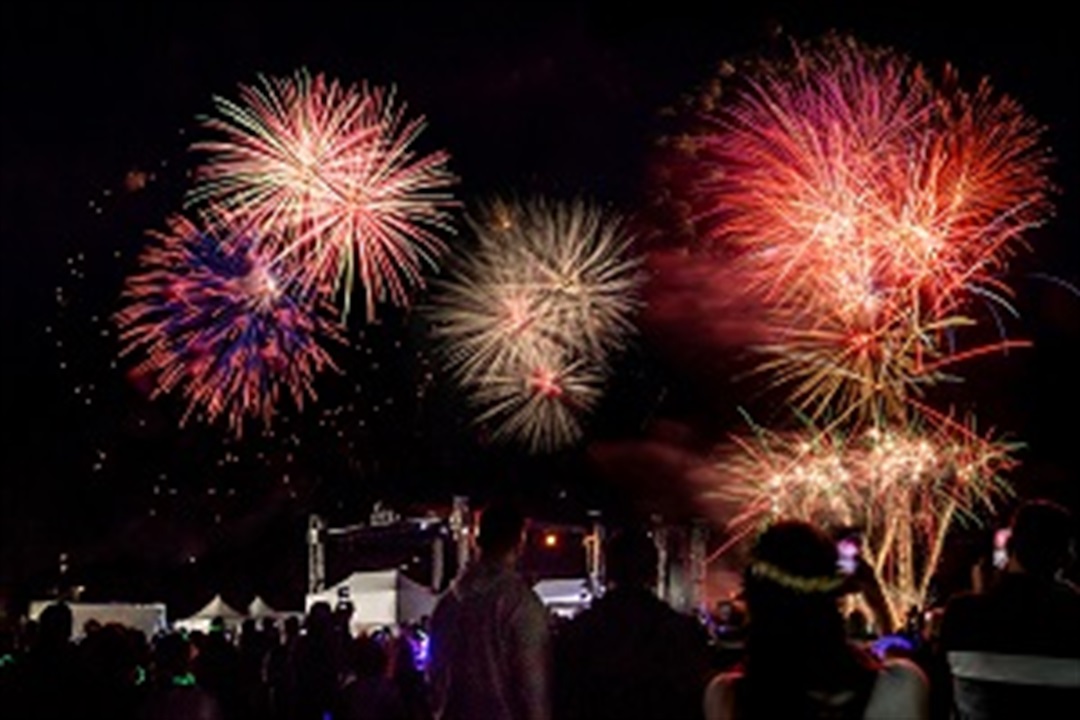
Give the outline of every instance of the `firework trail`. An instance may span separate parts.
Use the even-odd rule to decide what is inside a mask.
[[[1048,157],[1039,145],[1041,130],[1012,99],[996,95],[984,80],[973,93],[962,89],[951,69],[935,84],[922,69],[898,54],[834,38],[817,46],[796,47],[793,62],[767,64],[733,88],[733,99],[706,112],[706,128],[691,141],[697,167],[692,200],[707,243],[726,250],[738,280],[736,288],[762,307],[763,334],[777,339],[758,348],[771,358],[763,368],[788,387],[801,407],[820,417],[842,397],[845,403],[870,402],[863,415],[903,407],[906,397],[940,378],[940,369],[990,348],[954,353],[944,339],[958,328],[970,325],[972,304],[988,299],[1008,308],[1009,289],[999,276],[1024,235],[1049,214]]]
[[[448,210],[454,204],[448,190],[456,181],[446,168],[448,156],[444,151],[419,156],[413,147],[424,126],[424,118],[406,119],[405,106],[395,104],[393,93],[366,85],[348,86],[300,71],[288,78],[262,78],[259,86],[241,86],[239,101],[215,97],[217,115],[203,119],[203,126],[217,138],[194,143],[193,149],[205,156],[188,199],[195,204],[209,201],[225,210],[231,222],[253,223],[261,236],[276,239],[270,263],[276,269],[286,264],[305,292],[340,293],[347,314],[355,282],[362,286],[367,319],[372,319],[379,301],[407,307],[413,290],[424,286],[421,270],[434,264],[445,249],[439,233],[452,232]]]
[[[743,510],[730,521],[732,532],[784,518],[799,518],[826,528],[861,527],[868,556],[890,594],[896,613],[912,604],[922,604],[940,555],[946,534],[954,518],[977,520],[979,511],[992,510],[998,501],[1011,493],[1002,475],[1016,465],[1012,455],[1020,445],[976,433],[974,418],[961,422],[921,405],[919,418],[904,427],[885,423],[849,433],[836,428],[818,428],[809,422],[802,431],[776,432],[756,427],[753,437],[734,437],[722,451],[718,469],[722,483],[705,494],[709,498],[736,502]]]
[[[638,260],[629,255],[629,242],[620,223],[583,203],[561,204],[537,200],[530,203],[493,202],[473,225],[478,241],[477,250],[464,259],[451,278],[443,284],[431,314],[450,371],[479,409],[478,422],[497,422],[496,436],[522,440],[535,450],[549,450],[569,443],[581,436],[580,419],[598,400],[610,355],[620,349],[631,331],[641,279]]]
[[[115,316],[123,348],[121,353],[142,355],[135,372],[156,378],[156,394],[180,391],[187,404],[182,423],[198,410],[211,423],[222,417],[237,436],[242,434],[245,418],[260,418],[267,428],[284,395],[290,395],[299,409],[307,398],[314,399],[313,379],[322,369],[335,367],[322,342],[342,342],[336,325],[325,317],[318,300],[310,301],[270,269],[266,248],[249,228],[223,228],[221,220],[207,222],[208,230],[183,217],[173,217],[166,232],[151,233],[155,241],[141,254],[139,271],[128,278],[123,295],[124,306]]]

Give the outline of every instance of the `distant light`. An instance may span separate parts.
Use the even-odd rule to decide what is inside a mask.
[[[543,543],[545,547],[550,548],[555,548],[558,544],[558,536],[554,533],[546,533],[543,539]]]

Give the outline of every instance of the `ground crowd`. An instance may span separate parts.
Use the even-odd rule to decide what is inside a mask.
[[[481,515],[478,559],[461,573],[425,623],[350,636],[349,613],[320,602],[301,620],[245,622],[234,640],[218,622],[206,634],[173,632],[152,638],[124,626],[88,624],[81,642],[72,643],[71,610],[61,602],[47,607],[36,624],[0,634],[0,714],[10,719],[221,720],[529,720],[829,718],[960,719],[1073,717],[1080,703],[1080,594],[1066,576],[1075,560],[1074,518],[1054,503],[1033,501],[1020,506],[1011,525],[1007,561],[994,578],[929,613],[915,613],[904,627],[893,627],[874,574],[864,562],[849,574],[838,572],[837,543],[821,529],[799,521],[776,522],[757,538],[740,596],[706,619],[678,613],[655,595],[656,546],[645,532],[629,528],[612,536],[605,549],[606,591],[586,610],[567,622],[551,616],[516,568],[523,545],[525,519],[510,505],[492,504]],[[854,598],[859,609],[845,615]]]

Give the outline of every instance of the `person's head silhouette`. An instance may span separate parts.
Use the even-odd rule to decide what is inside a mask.
[[[483,560],[498,562],[515,562],[524,544],[525,532],[525,519],[518,509],[509,503],[501,502],[493,502],[481,514],[477,543]]]
[[[1044,577],[1053,577],[1067,567],[1075,553],[1075,532],[1071,513],[1061,505],[1045,500],[1032,500],[1021,505],[1013,515],[1007,546],[1009,557],[1009,569]]]
[[[71,637],[73,626],[73,616],[70,606],[63,602],[58,602],[49,605],[43,610],[39,618],[38,641],[42,647],[55,647],[68,643]]]
[[[655,543],[645,532],[637,529],[627,529],[614,534],[607,544],[605,558],[607,585],[612,588],[650,587],[656,584],[658,568],[658,553]]]

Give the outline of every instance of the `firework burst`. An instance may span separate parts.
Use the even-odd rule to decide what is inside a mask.
[[[579,419],[597,401],[610,354],[621,348],[631,330],[640,284],[639,261],[629,255],[629,241],[621,224],[583,203],[561,204],[539,201],[523,204],[498,201],[486,208],[480,221],[473,223],[479,245],[443,286],[431,315],[451,372],[480,409],[478,420],[498,422],[497,435],[525,441],[534,449],[552,449],[576,440],[581,434]]]
[[[734,87],[733,99],[707,112],[707,129],[692,140],[698,166],[694,200],[708,241],[731,252],[740,289],[768,308],[761,319],[778,342],[759,348],[776,359],[764,367],[795,390],[796,401],[819,416],[837,397],[883,399],[886,406],[902,407],[908,393],[939,378],[935,371],[976,351],[954,352],[946,339],[955,328],[971,323],[971,306],[984,299],[1008,307],[1009,290],[999,275],[1026,231],[1040,224],[1049,212],[1048,156],[1039,146],[1041,131],[1012,99],[996,95],[985,81],[972,93],[961,88],[951,69],[935,84],[922,69],[898,54],[835,38],[818,46],[797,47],[793,62],[767,65]],[[881,411],[881,403],[865,409],[865,416]]]
[[[974,419],[961,422],[920,405],[919,421],[902,426],[879,424],[848,435],[834,428],[819,429],[810,424],[804,431],[780,433],[757,428],[754,437],[735,437],[723,451],[719,467],[723,484],[706,495],[738,503],[743,510],[729,522],[733,532],[759,527],[780,518],[798,518],[827,528],[862,527],[869,559],[888,590],[895,612],[923,601],[954,517],[977,521],[981,512],[992,510],[997,501],[1011,492],[1002,475],[1016,465],[1012,455],[1020,445],[976,433]]]
[[[476,422],[494,424],[496,438],[524,444],[534,451],[552,450],[573,443],[582,436],[582,417],[590,412],[600,397],[604,374],[601,369],[583,359],[564,361],[556,347],[550,346],[538,352],[535,348],[493,369],[472,392],[472,400],[481,409]]]
[[[319,371],[335,366],[321,343],[343,339],[334,323],[322,315],[318,301],[306,302],[303,295],[296,295],[286,279],[274,274],[266,257],[267,250],[247,228],[232,228],[221,232],[222,221],[206,223],[218,231],[205,230],[184,217],[173,217],[166,232],[151,233],[156,241],[141,254],[139,271],[128,278],[123,295],[124,306],[116,315],[123,355],[136,354],[143,356],[134,371],[155,378],[155,395],[180,390],[187,404],[182,423],[198,410],[211,422],[223,417],[236,436],[241,436],[246,418],[260,418],[268,427],[283,395],[290,395],[298,408],[315,395],[312,382]]]
[[[300,71],[290,78],[262,79],[260,86],[242,86],[239,101],[215,97],[217,116],[204,119],[203,126],[218,138],[196,143],[192,148],[205,156],[189,198],[193,202],[211,201],[225,210],[231,221],[253,223],[263,237],[276,238],[271,265],[289,265],[305,291],[342,293],[346,313],[356,280],[362,287],[367,317],[373,318],[377,302],[408,306],[413,290],[423,286],[422,269],[434,264],[445,248],[439,233],[452,231],[447,210],[454,204],[447,189],[456,182],[446,168],[448,156],[444,151],[420,156],[411,148],[425,125],[422,118],[407,120],[404,105],[396,105],[392,92],[366,86],[348,86]]]

